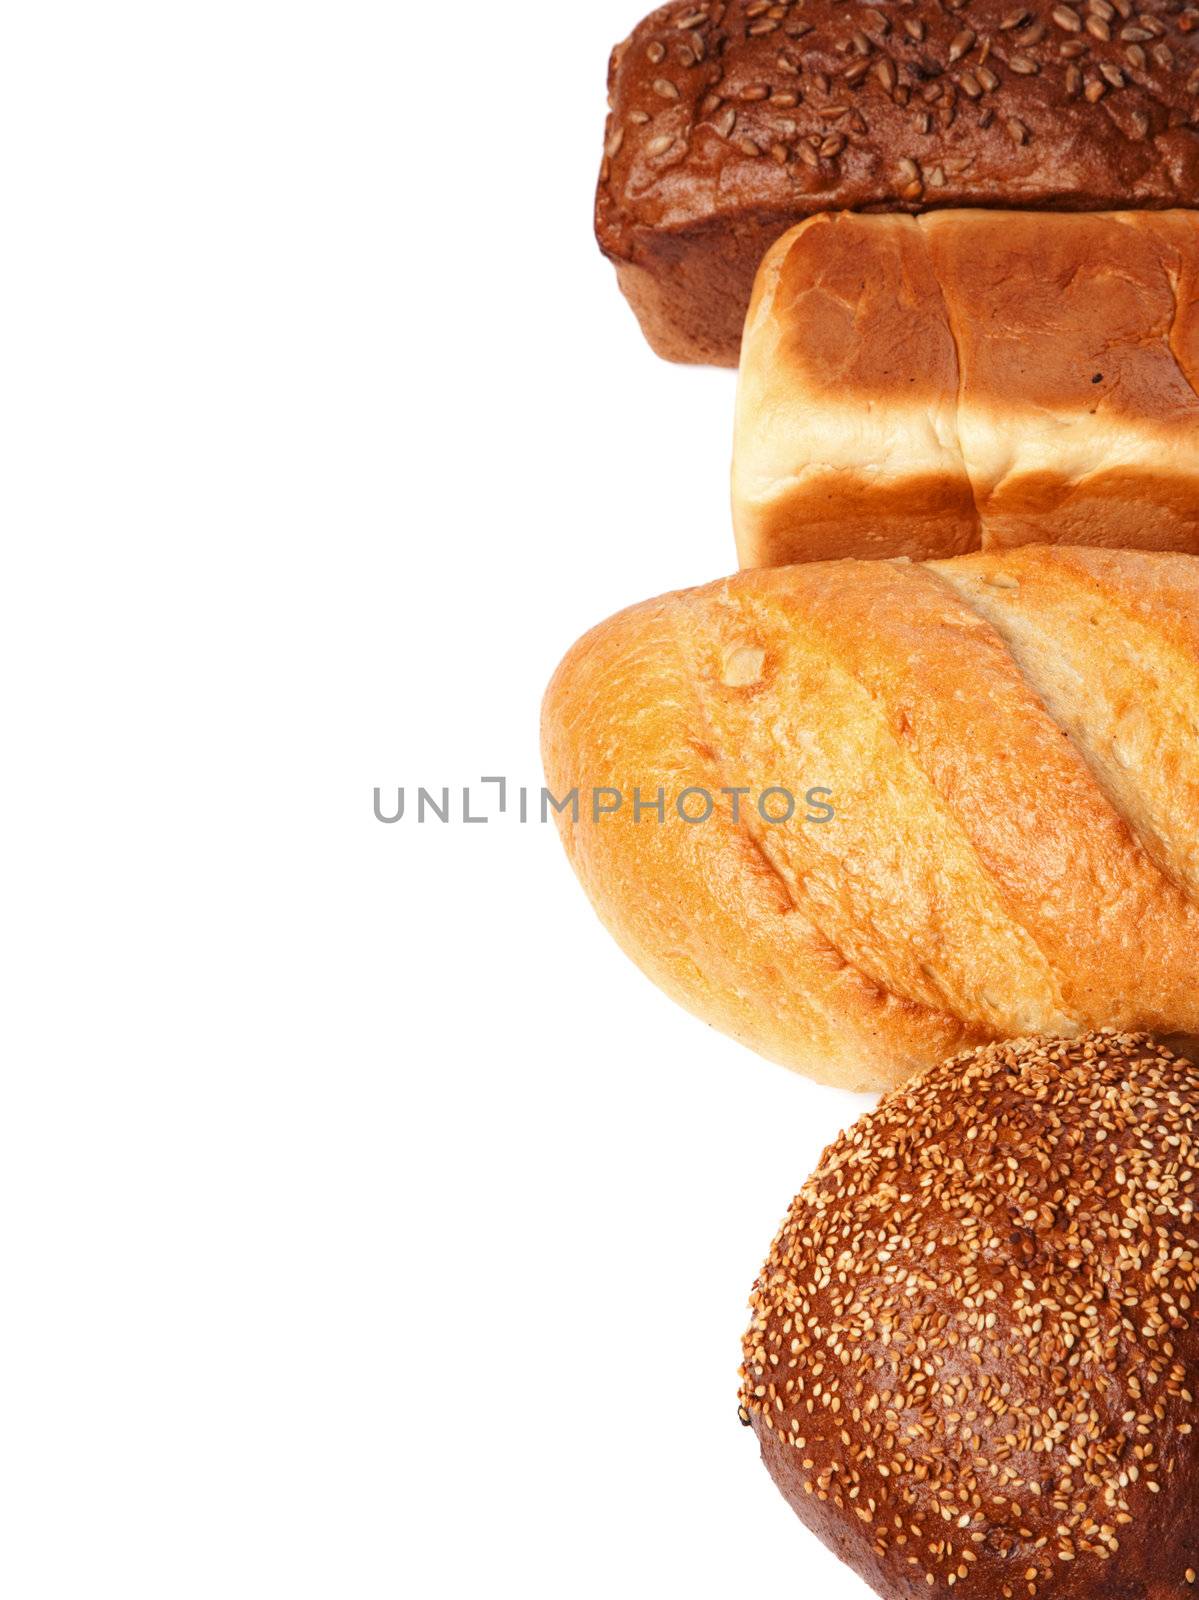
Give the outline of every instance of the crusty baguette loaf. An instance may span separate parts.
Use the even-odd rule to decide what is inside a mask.
[[[793,1204],[754,1288],[742,1370],[741,1420],[753,1426],[772,1477],[797,1515],[884,1600],[926,1600],[961,1593],[976,1600],[1176,1600],[1193,1594],[1199,1571],[1198,1319],[1199,1069],[1144,1036],[1092,1033],[1075,1040],[1030,1039],[986,1047],[939,1066],[888,1098],[833,1143]]]
[[[812,213],[976,206],[1086,211],[1199,205],[1199,13],[1191,0],[917,0],[908,3],[817,0],[771,6],[758,0],[682,0],[656,9],[613,54],[609,76],[610,112],[596,205],[596,235],[655,350],[672,360],[735,365],[755,271],[767,247],[788,228]]]
[[[613,814],[558,819],[568,855],[601,917],[628,954],[680,1003],[763,1054],[828,1082],[861,1089],[886,1086],[971,1044],[1038,1031],[1067,1034],[1098,1025],[1199,1037],[1199,557],[1031,546],[928,564],[849,561],[760,570],[637,606],[600,625],[571,649],[548,688],[543,715],[544,770],[554,796],[610,788],[625,800]],[[708,822],[680,823],[672,802],[687,787],[706,789],[718,802]],[[774,786],[800,797],[794,820],[779,827],[763,821],[756,800]],[[816,786],[831,790],[832,822],[805,822],[804,794]],[[633,810],[634,789],[649,801],[663,788],[667,818]],[[737,823],[722,788],[746,788]]]
[[[746,326],[738,394],[733,480],[734,523],[743,567],[852,555],[934,557],[1035,542],[1199,551],[1199,210],[1075,215],[972,210],[934,212],[921,217],[825,215],[804,222],[778,242],[763,261]]]

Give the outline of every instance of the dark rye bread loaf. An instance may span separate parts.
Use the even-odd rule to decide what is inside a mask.
[[[1159,1600],[1193,1594],[1199,1565],[1199,1329],[1195,1315],[1199,1284],[1199,1070],[1142,1035],[1094,1033],[1069,1041],[1034,1039],[992,1045],[948,1062],[890,1096],[833,1144],[791,1208],[753,1293],[741,1388],[742,1421],[753,1423],[771,1476],[800,1518],[886,1600],[914,1600],[952,1590],[983,1600]]]
[[[685,0],[655,10],[611,56],[605,151],[596,202],[596,234],[652,346],[667,359],[735,365],[754,276],[765,251],[786,229],[817,211],[988,207],[1059,210],[1117,210],[1199,206],[1199,4],[1194,0],[805,0],[773,5],[761,0]]]

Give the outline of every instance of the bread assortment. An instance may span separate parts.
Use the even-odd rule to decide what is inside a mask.
[[[1144,1037],[1096,1032],[1068,1042],[1037,1039],[991,1045],[948,1062],[888,1097],[829,1148],[791,1208],[753,1291],[742,1373],[742,1418],[755,1429],[767,1468],[796,1514],[885,1600],[914,1600],[961,1585],[981,1600],[1160,1600],[1189,1593],[1199,1569],[1199,1437],[1195,1393],[1199,1341],[1193,1306],[1199,1288],[1199,1069]]]
[[[1099,1024],[1199,1037],[1199,560],[1178,555],[1031,547],[926,564],[848,561],[759,570],[636,606],[594,629],[565,658],[547,692],[543,724],[544,767],[553,792],[600,786],[628,795],[689,787],[717,796],[768,784],[826,791],[833,821],[767,823],[754,805],[721,802],[702,826],[634,814],[631,804],[599,820],[558,818],[567,853],[606,926],[646,973],[691,1011],[767,1056],[824,1081],[859,1090],[891,1086],[962,1047],[1029,1032],[1076,1033]]]
[[[567,652],[544,697],[542,740],[547,789],[568,856],[601,918],[630,957],[683,1007],[760,1053],[826,1083],[887,1095],[831,1147],[793,1205],[752,1293],[739,1407],[781,1492],[803,1521],[885,1600],[911,1600],[964,1586],[981,1600],[1164,1600],[1199,1587],[1199,1327],[1199,102],[1198,0],[680,0],[653,11],[613,53],[595,232],[654,351],[674,361],[740,365],[732,475],[738,575],[631,607],[596,627]]]
[[[820,215],[784,235],[763,261],[747,322],[739,380],[733,468],[734,527],[742,566],[774,565],[846,555],[936,557],[1035,542],[1199,551],[1199,210],[1084,215],[953,210],[908,216]]]
[[[652,347],[669,360],[736,365],[745,315],[758,263],[780,234],[816,212],[914,212],[949,206],[1085,212],[1199,206],[1199,34],[1193,0],[881,0],[798,0],[777,6],[756,0],[680,0],[654,10],[611,55],[607,127],[595,211],[597,236]]]

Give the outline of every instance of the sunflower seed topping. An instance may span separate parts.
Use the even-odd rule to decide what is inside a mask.
[[[948,58],[951,64],[958,61],[972,49],[977,37],[971,29],[964,29],[954,36],[949,47]]]
[[[911,186],[939,190],[952,170],[943,150],[963,114],[972,128],[1003,130],[1016,147],[1031,143],[1042,109],[1082,100],[1095,108],[1114,94],[1103,113],[1126,138],[1144,143],[1177,128],[1199,136],[1199,0],[1046,0],[1009,0],[1009,8],[962,0],[860,0],[684,0],[677,10],[659,10],[613,56],[615,71],[600,183],[621,183],[626,169],[615,162],[635,132],[638,151],[661,169],[686,156],[693,127],[707,127],[743,157],[759,157],[799,175],[799,162],[816,169],[845,150],[847,134],[861,151],[845,201],[852,209],[912,200]],[[939,142],[939,165],[887,184],[880,158],[900,140],[905,126],[925,155]],[[695,151],[695,162],[728,160],[730,152],[707,139]],[[1174,155],[1151,147],[1142,158],[1158,173]],[[635,213],[640,209],[635,177],[622,202]],[[1055,144],[1069,135],[1055,130],[1034,136]],[[979,203],[971,178],[962,203]],[[796,195],[797,217],[810,208]],[[843,143],[831,150],[832,129]],[[693,204],[702,211],[701,183]],[[761,105],[752,115],[735,107]]]

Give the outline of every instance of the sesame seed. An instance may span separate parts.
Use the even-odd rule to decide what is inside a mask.
[[[922,1570],[930,1589],[975,1578],[986,1592],[1009,1594],[1013,1574],[1024,1574],[1018,1593],[1058,1592],[1061,1566],[1078,1567],[1077,1592],[1100,1592],[1105,1563],[1119,1563],[1121,1530],[1145,1518],[1148,1527],[1190,1501],[1199,1451],[1191,1433],[1199,1339],[1188,1312],[1199,1289],[1199,1069],[1145,1035],[1103,1031],[1068,1040],[1037,1038],[996,1044],[955,1058],[894,1092],[831,1145],[788,1213],[752,1294],[740,1397],[774,1470],[777,1450],[802,1451],[806,1486],[789,1495],[800,1514],[841,1515],[847,1552],[878,1562],[896,1593]]]

